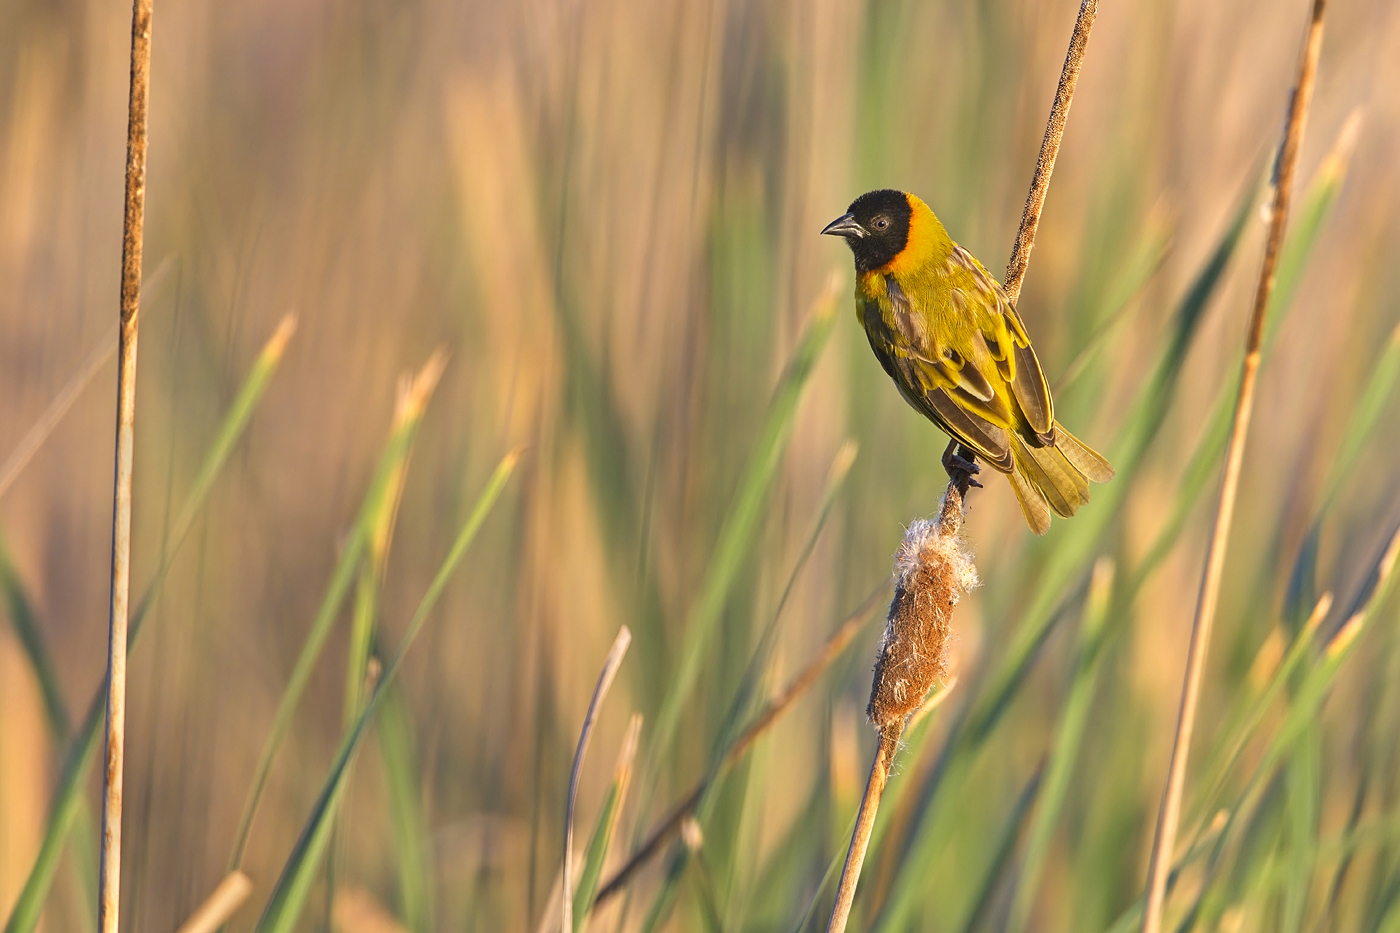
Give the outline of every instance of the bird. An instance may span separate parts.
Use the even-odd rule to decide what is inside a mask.
[[[967,250],[955,243],[932,210],[916,195],[890,188],[865,192],[820,232],[844,238],[854,255],[856,315],[879,362],[909,404],[952,438],[944,460],[970,474],[977,471],[976,458],[1007,477],[1030,529],[1039,536],[1050,530],[1051,512],[1067,519],[1089,500],[1089,482],[1105,483],[1115,475],[1111,463],[1056,422],[1050,390],[1023,322],[1005,290]]]

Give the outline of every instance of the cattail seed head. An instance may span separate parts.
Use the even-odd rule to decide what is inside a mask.
[[[901,723],[918,708],[935,682],[946,674],[952,612],[959,598],[979,583],[972,555],[960,535],[963,518],[963,499],[951,484],[935,520],[916,520],[909,527],[895,558],[895,594],[889,609],[885,631],[878,650],[867,716],[880,731]]]

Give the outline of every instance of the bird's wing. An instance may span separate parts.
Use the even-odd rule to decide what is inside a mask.
[[[1044,444],[1053,445],[1055,441],[1055,429],[1052,398],[1040,364],[1019,316],[1013,306],[1006,302],[1002,294],[1003,317],[1010,332],[1014,370],[1010,383],[1012,391],[1030,427]]]
[[[1053,445],[1055,438],[1053,404],[1047,383],[1022,321],[1000,285],[973,256],[960,246],[954,246],[950,262],[959,266],[971,277],[973,288],[979,298],[995,310],[989,315],[979,316],[979,332],[998,368],[1000,374],[1007,383],[1029,426],[1043,444]],[[969,302],[974,300],[955,288],[954,299]]]
[[[865,330],[876,357],[910,404],[998,470],[1010,471],[1013,461],[1008,434],[1009,414],[987,377],[956,351],[937,352],[907,297],[892,278],[886,281],[893,314],[886,319],[877,301],[868,298],[862,299],[862,317]]]

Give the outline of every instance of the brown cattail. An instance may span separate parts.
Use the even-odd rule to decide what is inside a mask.
[[[880,730],[899,725],[920,706],[932,685],[946,673],[952,611],[960,597],[979,583],[971,554],[960,534],[963,518],[963,496],[950,483],[937,519],[912,522],[895,557],[896,591],[889,610],[885,632],[878,651],[867,714],[872,724]]]

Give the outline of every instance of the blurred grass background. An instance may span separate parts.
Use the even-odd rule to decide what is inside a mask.
[[[262,346],[289,311],[300,327],[169,570],[131,663],[123,915],[133,929],[174,929],[224,875],[261,750],[391,433],[397,380],[444,346],[451,356],[414,441],[388,549],[370,547],[276,758],[243,861],[256,892],[230,929],[252,929],[326,779],[371,653],[386,662],[499,460],[517,446],[524,455],[404,665],[344,794],[334,839],[301,916],[301,929],[334,926],[358,933],[385,913],[409,929],[548,930],[570,760],[595,675],[620,623],[635,635],[585,764],[575,850],[587,846],[633,711],[645,720],[605,874],[714,761],[756,703],[797,671],[888,572],[904,523],[937,508],[944,437],[898,399],[850,316],[848,251],[816,232],[863,189],[915,190],[993,271],[1008,255],[1076,6],[1067,2],[680,0],[670,3],[304,2],[156,8],[134,548],[136,593],[156,574],[192,484]],[[1139,894],[1165,767],[1219,454],[1210,419],[1233,379],[1263,238],[1256,183],[1280,132],[1305,4],[1105,3],[1094,33],[1020,307],[1051,379],[1062,419],[1121,469],[1078,518],[1033,541],[1003,481],[973,495],[969,529],[985,585],[958,608],[954,695],[907,740],[855,908],[859,929],[1100,931],[1128,917]],[[1400,294],[1400,8],[1384,0],[1333,3],[1302,163],[1292,262],[1284,267],[1190,774],[1182,848],[1199,841],[1170,902],[1174,929],[1400,931],[1400,618],[1383,593],[1354,642],[1336,642],[1400,517],[1400,423],[1393,411]],[[118,4],[8,0],[0,13],[0,454],[5,459],[116,321],[129,10]],[[102,676],[108,589],[113,364],[107,363],[0,502],[0,770],[0,917],[9,917],[39,850],[68,738]],[[793,930],[844,843],[875,737],[862,721],[879,623],[873,621],[828,673],[704,799],[699,850],[673,849],[591,919],[592,930]],[[44,931],[92,929],[81,817],[45,905]],[[814,312],[831,269],[843,276],[830,336]],[[830,473],[848,439],[860,452],[843,481]],[[1323,591],[1336,597],[1315,631],[1302,625]]]

